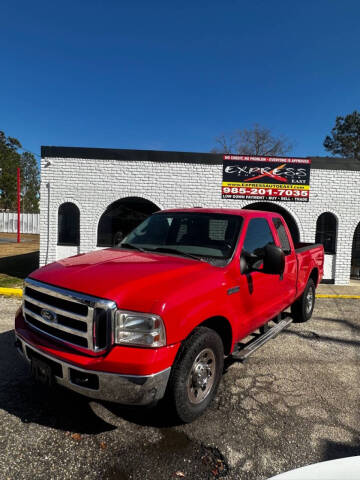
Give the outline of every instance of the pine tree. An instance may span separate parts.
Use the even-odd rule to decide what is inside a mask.
[[[341,155],[345,157],[352,158],[360,161],[360,112],[354,111],[353,113],[349,114],[344,117],[338,116],[334,127],[331,132],[331,136],[326,136],[324,143],[325,149],[336,155]]]
[[[17,168],[20,167],[21,171],[21,189],[22,211],[26,213],[35,213],[39,211],[39,189],[40,185],[39,176],[39,169],[35,158],[33,154],[28,152],[21,153],[17,150],[22,149],[21,143],[15,138],[6,136],[4,132],[0,130],[0,210],[5,210],[16,211],[17,205]]]

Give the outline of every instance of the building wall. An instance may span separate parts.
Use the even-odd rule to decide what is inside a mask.
[[[233,208],[241,208],[253,202],[221,198],[222,164],[169,163],[165,162],[62,158],[42,158],[40,242],[40,266],[75,253],[89,251],[96,248],[98,222],[102,214],[111,203],[124,197],[135,196],[145,198],[153,202],[160,208],[167,208],[201,206]],[[326,210],[334,213],[338,221],[337,253],[335,258],[326,258],[326,271],[329,276],[333,270],[336,284],[347,284],[350,276],[352,240],[356,225],[360,220],[360,172],[341,170],[337,171],[311,168],[310,199],[309,203],[279,202],[277,203],[291,213],[298,224],[301,241],[314,242],[317,217]],[[80,208],[80,247],[57,247],[57,214],[59,206],[65,202],[73,202]]]

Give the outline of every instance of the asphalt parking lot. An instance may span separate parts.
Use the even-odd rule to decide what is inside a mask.
[[[250,357],[246,363],[228,363],[216,400],[205,415],[190,425],[171,425],[161,407],[154,409],[128,409],[115,405],[95,402],[69,392],[40,390],[33,382],[26,367],[13,347],[13,318],[20,299],[0,297],[0,477],[5,480],[32,479],[171,479],[176,478],[203,479],[221,478],[243,480],[261,480],[287,470],[315,462],[360,454],[360,300],[332,299],[318,299],[313,319],[306,324],[293,325]]]

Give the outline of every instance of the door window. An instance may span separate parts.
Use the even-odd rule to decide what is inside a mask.
[[[249,222],[243,246],[243,251],[247,256],[259,259],[263,258],[264,254],[264,250],[266,246],[270,244],[274,244],[274,238],[267,220],[264,218],[253,218]]]
[[[291,249],[289,240],[284,226],[280,218],[273,218],[272,220],[275,227],[276,228],[280,243],[280,245],[285,255],[287,255],[291,253]]]

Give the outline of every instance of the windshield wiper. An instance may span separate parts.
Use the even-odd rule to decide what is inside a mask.
[[[142,252],[146,252],[146,250],[142,248],[129,243],[123,243],[119,245],[119,247],[124,248],[133,249]]]
[[[205,260],[195,255],[189,253],[183,252],[179,250],[173,248],[167,247],[156,247],[158,248],[151,249],[151,251],[158,252],[169,253],[173,253],[178,255],[183,256],[194,259],[196,260],[205,262]]]

